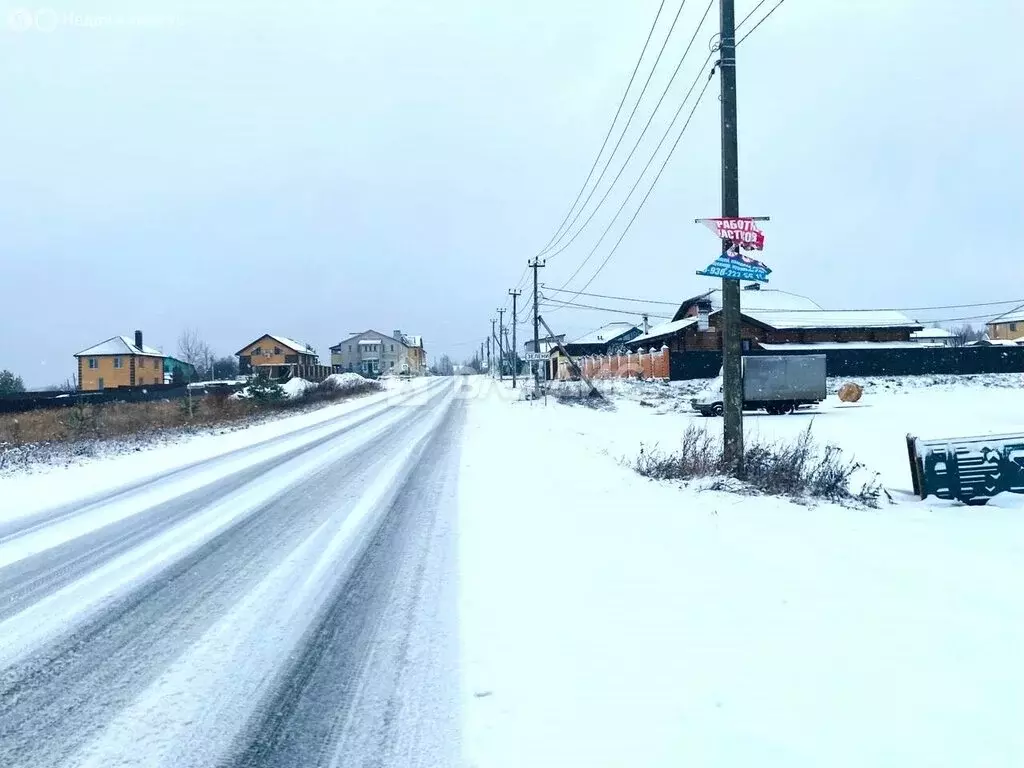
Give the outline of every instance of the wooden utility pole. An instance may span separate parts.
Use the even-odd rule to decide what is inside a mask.
[[[503,341],[504,333],[503,316],[506,309],[504,308],[500,308],[496,311],[499,313],[499,331],[497,340],[499,347],[499,379],[503,381],[504,365],[504,360],[505,354]]]
[[[538,320],[544,327],[549,336],[554,342],[559,350],[568,360],[570,365],[574,371],[581,379],[585,381],[590,388],[590,396],[595,397],[601,397],[600,393],[575,360],[568,352],[549,327],[542,317],[538,316]]]
[[[740,302],[740,280],[722,278],[722,325],[724,432],[724,457],[727,466],[735,477],[742,477],[744,472],[743,461],[744,456],[742,366]],[[721,192],[723,217],[739,217],[739,207],[735,17],[734,0],[720,0],[720,35],[719,62],[721,93]],[[722,240],[723,253],[734,245],[730,240]]]
[[[510,354],[511,359],[513,388],[517,387],[517,343],[516,339],[517,319],[517,298],[521,295],[521,291],[517,290],[509,290],[508,294],[512,297],[513,305],[512,342]]]
[[[533,349],[534,355],[539,354],[539,322],[538,285],[538,270],[546,265],[545,263],[536,258],[528,262],[528,265],[533,271]],[[539,380],[540,362],[535,360],[533,364],[534,385],[535,393],[539,388]]]
[[[488,337],[486,341],[486,352],[487,356],[486,358],[488,375],[492,375],[491,362],[491,337]],[[492,319],[492,337],[494,330],[494,322]]]

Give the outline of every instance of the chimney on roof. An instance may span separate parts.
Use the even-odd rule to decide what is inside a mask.
[[[397,329],[393,331],[393,338],[400,342],[404,342],[402,334],[400,330]]]
[[[135,343],[135,347],[141,351],[143,347],[143,335],[141,330],[136,330],[134,333]]]

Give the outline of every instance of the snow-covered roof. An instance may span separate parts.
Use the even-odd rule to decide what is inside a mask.
[[[357,343],[360,345],[377,345],[382,343],[382,340],[378,338],[370,338],[366,339],[360,339]]]
[[[825,328],[886,328],[899,327],[919,329],[922,325],[900,312],[891,310],[823,310],[789,311],[751,310],[744,307],[741,312],[749,318],[770,327],[782,330],[786,329]]]
[[[142,356],[165,357],[160,351],[148,346],[136,347],[133,340],[124,336],[116,336],[75,354],[74,357],[116,355],[129,355]]]
[[[1020,346],[1022,343],[1020,339],[1016,340],[1006,339],[983,339],[969,342],[964,346]]]
[[[266,334],[271,338],[292,349],[302,354],[316,354],[315,350],[308,344],[294,340],[290,338],[275,334]]]
[[[650,328],[648,332],[629,341],[628,344],[632,345],[636,344],[641,345],[647,342],[666,337],[697,323],[698,321],[696,317],[692,317],[666,323]]]
[[[422,337],[418,335],[404,335],[404,339],[407,345],[411,347],[421,348],[423,345]]]
[[[995,324],[1017,322],[1024,322],[1024,305],[1021,305],[1013,309],[988,321],[988,324]]]
[[[952,338],[956,335],[944,328],[924,328],[918,331],[912,332],[911,337],[914,339],[945,339]]]
[[[575,344],[604,344],[615,340],[628,332],[639,330],[637,326],[632,323],[626,322],[611,322],[586,334],[568,343]]]
[[[760,342],[760,347],[768,351],[798,351],[802,350],[815,351],[822,351],[878,349],[919,349],[929,345],[918,342],[879,342],[862,341],[858,342],[829,342],[807,343],[770,343]]]

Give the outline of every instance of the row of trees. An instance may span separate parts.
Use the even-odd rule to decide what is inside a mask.
[[[239,374],[238,358],[232,355],[216,356],[209,344],[202,338],[196,329],[186,329],[179,337],[176,357],[184,362],[188,363],[195,367],[197,380],[236,378]]]

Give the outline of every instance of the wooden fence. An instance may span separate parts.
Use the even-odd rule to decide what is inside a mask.
[[[670,379],[670,355],[668,346],[663,346],[659,349],[641,350],[635,353],[625,352],[618,354],[585,356],[576,360],[587,377],[593,379],[623,378]],[[564,379],[572,378],[572,367],[566,362],[559,366],[559,378]]]

